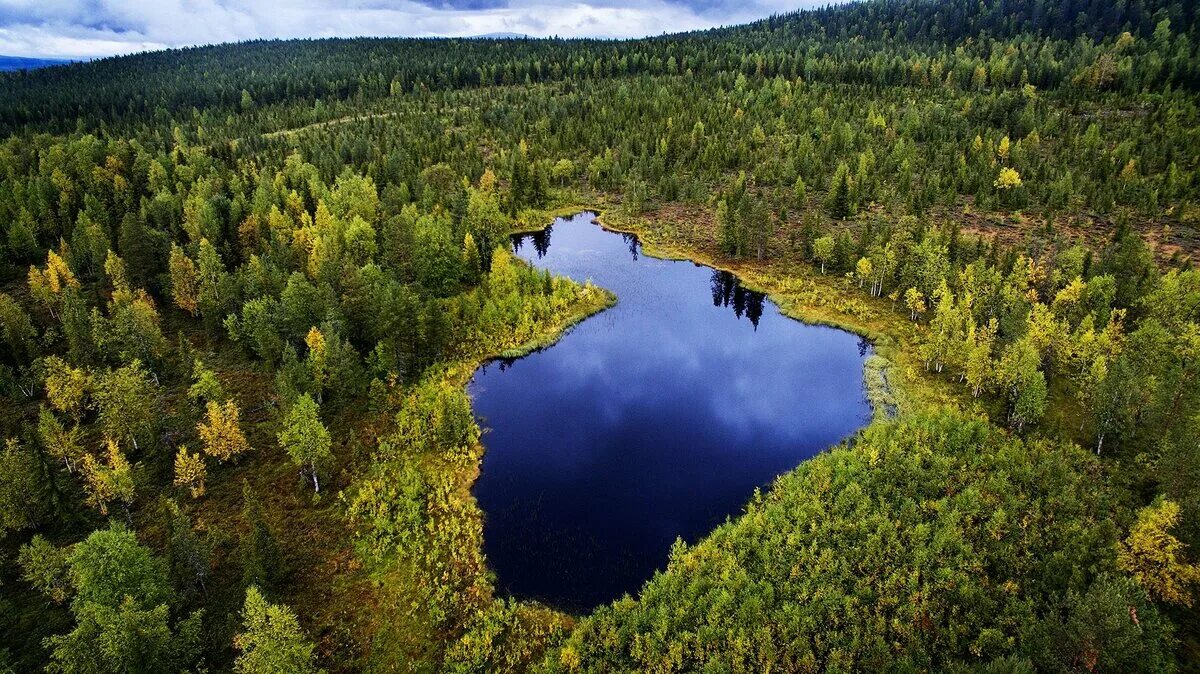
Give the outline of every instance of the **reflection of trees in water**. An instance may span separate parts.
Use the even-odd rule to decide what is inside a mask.
[[[746,315],[756,330],[763,311],[765,298],[764,294],[751,291],[747,291],[747,302]]]
[[[711,277],[711,286],[713,306],[728,306],[735,281],[734,277],[730,273],[718,270],[713,270]]]
[[[621,233],[622,237],[625,242],[634,261],[638,260],[639,254],[639,241],[637,235],[630,233]]]
[[[539,259],[546,255],[550,246],[550,239],[553,226],[552,224],[544,229],[534,233],[531,236],[533,245]]]
[[[710,282],[713,302],[714,306],[722,307],[732,307],[736,317],[740,319],[744,314],[756,329],[764,310],[765,294],[745,289],[731,272],[719,270],[713,270]]]
[[[858,351],[860,358],[866,355],[871,346],[871,343],[868,338],[864,336],[860,336],[858,343]]]
[[[538,258],[543,258],[547,253],[550,246],[551,231],[554,225],[549,225],[545,229],[532,233],[515,234],[511,236],[511,245],[513,253],[519,253],[527,239],[531,242]]]

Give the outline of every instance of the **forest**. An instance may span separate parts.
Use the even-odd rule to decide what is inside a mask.
[[[1200,90],[1200,5],[1182,0],[863,0],[725,28],[634,40],[500,39],[343,39],[264,41],[151,52],[0,76],[0,672],[916,672],[1200,672]],[[535,270],[509,251],[509,237],[589,208],[609,227],[639,235],[649,254],[698,260],[724,272],[714,301],[733,293],[732,274],[795,318],[847,328],[874,343],[864,382],[876,416],[860,434],[789,471],[701,541],[672,547],[669,564],[635,593],[581,616],[499,593],[482,547],[483,517],[471,493],[484,449],[465,384],[479,363],[545,348],[574,324],[621,300],[602,288]]]

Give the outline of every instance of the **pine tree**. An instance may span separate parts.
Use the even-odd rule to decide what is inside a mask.
[[[206,584],[210,569],[209,551],[193,529],[192,521],[173,500],[165,499],[162,502],[162,514],[168,534],[167,543],[166,560],[173,588],[182,592],[188,599],[207,592]]]
[[[802,208],[806,206],[808,201],[808,191],[807,186],[802,176],[797,176],[796,180],[793,186],[793,195],[794,205],[798,208]]]
[[[318,674],[323,671],[316,668],[314,661],[315,646],[306,639],[293,612],[285,606],[271,604],[266,601],[257,587],[251,586],[247,591],[242,613],[243,630],[234,637],[234,644],[240,653],[234,664],[234,671],[240,674]]]
[[[714,218],[717,227],[720,247],[724,254],[732,257],[737,255],[740,250],[740,224],[737,220],[737,214],[732,211],[727,200],[722,199],[717,202]]]
[[[37,534],[26,544],[21,546],[17,560],[22,572],[22,579],[44,594],[56,604],[63,604],[69,596],[71,591],[68,569],[69,548],[60,548],[53,545],[42,534]]]
[[[33,448],[19,442],[13,438],[8,438],[0,451],[0,540],[9,532],[36,526],[47,513],[47,505],[39,495],[42,491],[40,485],[42,479],[40,462]]]
[[[19,366],[31,362],[38,352],[38,346],[36,342],[37,332],[29,316],[19,304],[10,296],[4,293],[0,293],[0,343],[6,344],[8,352]]]
[[[242,531],[238,540],[238,547],[244,586],[256,586],[270,589],[281,576],[281,555],[275,535],[263,515],[261,503],[251,489],[249,483],[244,481],[243,486]]]
[[[848,166],[844,163],[839,165],[832,182],[832,187],[827,202],[827,208],[831,217],[840,220],[846,219],[853,213],[852,192],[850,181],[850,172]]]
[[[1117,563],[1121,569],[1131,574],[1138,583],[1155,598],[1170,603],[1190,607],[1194,602],[1196,589],[1200,584],[1200,566],[1187,560],[1185,547],[1171,532],[1179,524],[1180,506],[1169,499],[1160,498],[1154,503],[1140,510],[1128,537],[1119,546]]]

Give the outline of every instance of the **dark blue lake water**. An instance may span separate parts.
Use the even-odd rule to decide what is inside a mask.
[[[558,220],[544,233],[514,237],[514,250],[533,265],[612,290],[618,305],[584,321],[554,346],[512,362],[492,362],[477,371],[469,388],[483,428],[486,451],[474,493],[485,514],[484,547],[501,592],[580,612],[635,591],[665,564],[673,540],[695,541],[742,508],[757,488],[861,428],[871,417],[861,380],[868,344],[848,332],[789,320],[765,296],[743,289],[732,275],[689,262],[666,261],[641,255],[636,237],[602,230],[588,213]]]

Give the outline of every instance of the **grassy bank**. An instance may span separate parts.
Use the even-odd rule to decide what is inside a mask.
[[[945,404],[964,405],[969,400],[949,382],[926,375],[924,364],[917,349],[925,329],[922,324],[910,321],[905,310],[886,298],[871,298],[855,286],[852,280],[841,276],[821,274],[807,262],[783,255],[760,260],[747,258],[731,259],[721,256],[705,226],[663,219],[660,212],[651,212],[639,217],[629,217],[603,199],[599,204],[579,209],[600,213],[596,221],[607,230],[638,235],[644,253],[661,259],[688,260],[735,274],[745,287],[766,294],[786,316],[811,324],[830,326],[860,335],[872,343],[876,355],[865,374],[866,391],[873,408],[903,413]]]
[[[558,276],[551,281],[516,257],[497,252],[487,283],[462,298],[463,305],[494,307],[501,320],[453,349],[449,359],[425,372],[419,381],[391,384],[381,404],[381,416],[388,420],[367,463],[343,495],[359,561],[368,573],[373,590],[361,637],[366,647],[365,668],[392,671],[441,671],[460,666],[472,671],[493,669],[492,657],[529,664],[539,659],[545,648],[563,638],[573,621],[569,615],[532,603],[496,599],[491,574],[483,553],[483,517],[472,492],[485,449],[465,388],[480,365],[495,359],[516,358],[550,346],[581,321],[613,305],[616,296],[605,290]],[[346,601],[361,601],[347,592]]]

